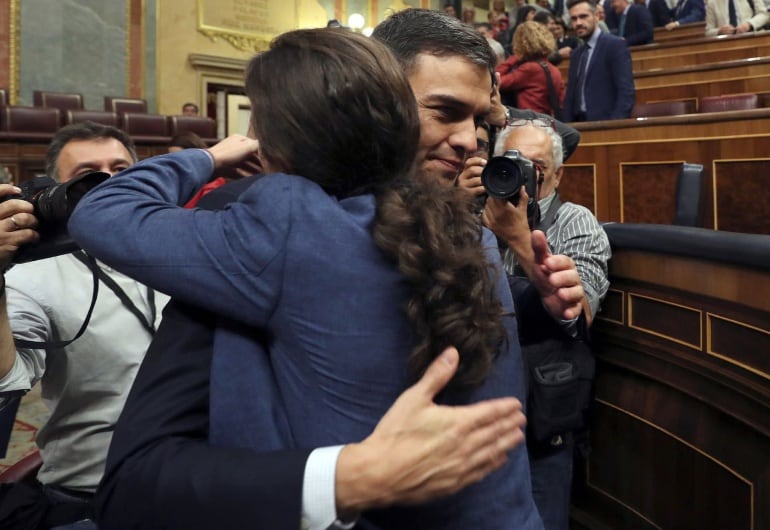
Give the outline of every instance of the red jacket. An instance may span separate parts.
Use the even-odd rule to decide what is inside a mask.
[[[527,61],[519,64],[519,59],[513,55],[496,67],[496,72],[501,73],[501,81],[500,90],[502,95],[516,95],[517,101],[516,107],[522,109],[529,109],[546,114],[553,115],[549,99],[548,86],[544,70],[537,61]],[[550,73],[560,106],[562,109],[566,89],[563,79],[559,70],[545,59],[543,59]]]

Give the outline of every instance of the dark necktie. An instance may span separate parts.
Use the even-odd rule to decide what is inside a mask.
[[[680,16],[681,11],[685,4],[687,0],[679,0],[678,4],[677,4],[675,12],[675,17],[673,18],[677,19],[681,17]]]
[[[619,27],[618,34],[620,37],[624,37],[625,29],[626,18],[626,14],[625,13],[621,15],[619,23]]]
[[[735,5],[733,0],[728,0],[728,2],[729,24],[735,27],[738,25]]]
[[[577,97],[577,108],[582,111],[582,106],[584,89],[588,58],[591,48],[590,44],[586,44],[583,52],[580,58],[578,68],[577,91],[576,89]]]

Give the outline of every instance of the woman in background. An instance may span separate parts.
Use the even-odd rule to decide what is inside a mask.
[[[554,38],[545,26],[535,21],[527,21],[518,26],[513,38],[513,55],[497,66],[496,72],[500,74],[500,94],[504,104],[522,109],[528,109],[559,118],[566,90],[565,84],[559,70],[548,61],[548,57],[556,50]]]

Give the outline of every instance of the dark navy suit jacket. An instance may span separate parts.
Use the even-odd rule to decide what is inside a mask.
[[[660,27],[664,26],[673,20],[672,13],[665,0],[649,0],[648,9],[652,17],[654,27]],[[614,12],[613,15],[617,16]]]
[[[653,42],[654,36],[654,29],[652,16],[646,7],[638,4],[632,3],[629,7],[626,17],[624,32],[624,38],[629,46],[647,44]],[[621,15],[616,13],[611,7],[607,8],[607,4],[605,2],[606,22],[612,34],[619,36],[619,28]]]
[[[585,81],[586,119],[592,121],[629,118],[635,103],[635,92],[631,59],[628,47],[623,39],[601,32],[586,73]],[[574,121],[580,110],[577,81],[579,77],[578,70],[582,55],[587,52],[587,47],[582,45],[573,51],[571,56],[566,96],[564,102],[563,121]]]
[[[97,493],[97,518],[101,529],[239,529],[244,527],[295,530],[300,527],[303,475],[309,449],[261,453],[246,449],[209,447],[209,390],[214,334],[217,316],[172,299],[164,311],[162,321],[137,376],[113,436],[104,477]],[[199,203],[200,208],[219,209],[237,198],[253,181],[252,177],[235,182],[209,193]],[[244,326],[243,333],[252,339],[252,348],[260,348],[260,338]]]

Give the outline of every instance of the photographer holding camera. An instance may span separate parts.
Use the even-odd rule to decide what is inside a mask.
[[[43,199],[32,198],[18,187],[2,184],[0,189],[0,265],[4,271],[4,295],[0,297],[0,399],[27,391],[39,380],[42,385],[42,394],[51,410],[51,416],[36,438],[44,462],[37,476],[40,487],[18,483],[6,491],[0,503],[0,523],[6,523],[15,506],[15,524],[39,524],[46,528],[68,524],[90,518],[90,502],[102,475],[113,428],[168,298],[103,265],[98,265],[101,290],[94,303],[94,277],[81,252],[51,252],[43,259],[22,263],[16,251],[41,246],[54,228],[46,213]],[[89,122],[63,127],[55,135],[46,154],[46,173],[61,184],[98,171],[103,179],[132,165],[137,159],[132,140],[120,129]],[[87,325],[78,338],[93,302],[94,306]],[[36,500],[23,511],[24,497]],[[33,341],[41,345],[20,344],[24,341]],[[66,227],[66,219],[61,222],[62,232]]]
[[[489,193],[481,219],[506,245],[504,260],[507,272],[513,276],[511,283],[520,324],[520,338],[528,376],[527,439],[535,500],[547,530],[569,528],[569,512],[574,440],[585,433],[585,413],[590,402],[594,363],[588,342],[587,329],[609,287],[607,263],[611,254],[608,238],[591,212],[582,206],[561,201],[557,190],[564,172],[562,139],[549,119],[512,120],[497,136],[495,156],[484,166],[483,172],[464,173],[457,183],[478,195]],[[537,278],[535,260],[531,242],[542,237],[544,231],[551,252],[569,256],[575,263],[585,294],[582,303],[585,317],[572,321],[558,321],[537,307],[542,305],[522,278]],[[536,204],[539,213],[526,212]],[[565,401],[573,406],[564,409]]]

